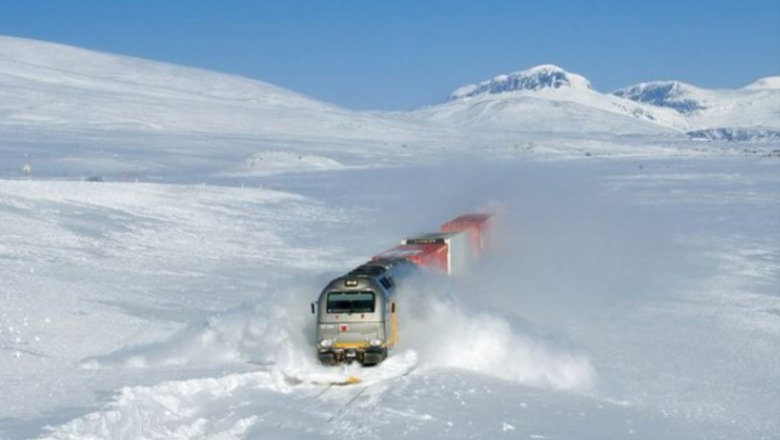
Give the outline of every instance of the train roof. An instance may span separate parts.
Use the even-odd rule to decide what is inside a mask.
[[[340,287],[345,287],[358,288],[362,286],[378,285],[384,287],[378,291],[385,297],[390,297],[395,295],[395,291],[394,287],[399,279],[417,271],[417,266],[405,259],[381,259],[367,262],[361,265],[349,272],[339,277],[332,280],[323,291],[321,295]]]
[[[366,276],[375,277],[384,274],[387,272],[395,272],[395,269],[401,267],[411,267],[415,265],[404,258],[381,258],[367,262],[359,266],[348,273],[347,276]]]
[[[494,217],[494,213],[468,213],[459,216],[447,222],[448,223],[481,223],[486,221]]]

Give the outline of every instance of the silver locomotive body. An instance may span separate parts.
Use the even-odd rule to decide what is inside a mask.
[[[374,365],[384,360],[388,356],[388,351],[398,343],[398,316],[396,302],[399,281],[417,268],[414,264],[402,259],[371,261],[342,276],[331,281],[322,292],[316,304],[312,303],[312,311],[317,313],[317,344],[318,358],[323,364],[332,365],[347,362],[357,361],[365,365]]]

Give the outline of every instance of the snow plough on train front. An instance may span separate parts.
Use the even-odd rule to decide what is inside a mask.
[[[368,366],[375,365],[383,361],[398,343],[399,323],[398,317],[404,307],[398,302],[399,293],[412,274],[424,269],[451,275],[458,275],[468,270],[469,266],[490,247],[492,225],[495,216],[491,213],[473,213],[460,216],[442,225],[441,232],[428,233],[404,239],[400,244],[375,256],[369,261],[349,272],[330,281],[320,294],[319,299],[311,304],[311,312],[317,316],[316,336],[318,360],[324,365],[333,365],[355,362]]]

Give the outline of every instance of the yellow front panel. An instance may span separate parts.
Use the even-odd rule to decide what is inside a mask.
[[[342,348],[347,349],[364,348],[369,346],[366,342],[338,342],[338,341],[333,344],[334,349],[335,348]]]
[[[388,348],[394,346],[398,341],[398,315],[397,311],[391,314],[390,325],[390,336],[387,344]]]

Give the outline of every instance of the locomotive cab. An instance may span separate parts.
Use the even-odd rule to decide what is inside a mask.
[[[332,365],[347,362],[357,361],[364,365],[374,365],[384,360],[389,352],[398,342],[398,320],[396,298],[399,281],[417,268],[405,259],[373,261],[360,266],[347,274],[332,280],[322,292],[317,302],[312,304],[312,311],[317,313],[317,344],[318,358],[323,364]]]

